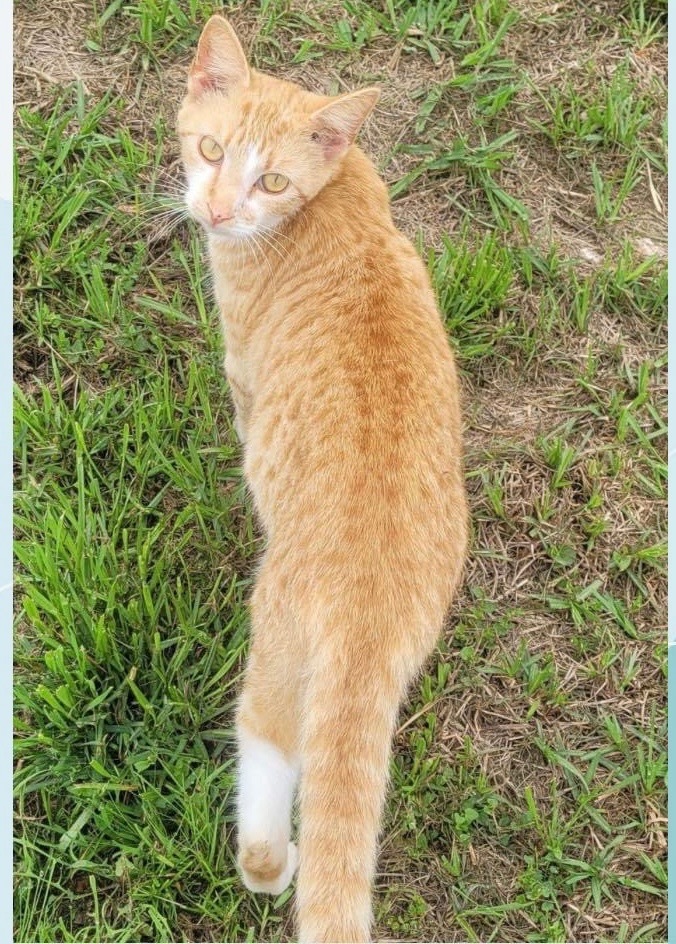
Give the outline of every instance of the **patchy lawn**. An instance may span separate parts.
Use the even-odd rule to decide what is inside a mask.
[[[409,941],[656,941],[666,937],[666,0],[553,3],[549,0],[265,0],[224,6],[259,67],[329,93],[379,82],[384,94],[361,139],[391,187],[394,216],[427,259],[462,372],[467,470],[475,534],[465,585],[435,655],[400,718],[377,887],[377,935]],[[248,896],[233,872],[231,707],[247,649],[245,605],[259,540],[246,497],[221,365],[222,344],[196,229],[172,213],[180,178],[173,124],[193,46],[205,19],[221,5],[205,0],[26,1],[15,10],[17,184],[15,192],[16,550],[16,941],[288,941],[292,931],[288,893],[276,901]]]

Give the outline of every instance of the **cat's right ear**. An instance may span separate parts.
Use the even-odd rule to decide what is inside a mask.
[[[190,69],[188,80],[188,92],[196,97],[208,91],[221,91],[226,92],[238,85],[248,85],[250,78],[249,66],[243,49],[233,29],[225,18],[214,14],[206,24],[199,40],[197,52]]]

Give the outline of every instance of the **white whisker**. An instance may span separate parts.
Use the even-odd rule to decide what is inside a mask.
[[[282,251],[273,240],[264,230],[259,229],[255,231],[255,235],[261,238],[283,261],[288,257],[288,253],[282,252]]]
[[[262,246],[257,238],[256,233],[251,236],[252,241],[260,251],[262,260],[264,261],[267,266],[269,274],[272,276],[274,273],[273,267],[263,246]]]

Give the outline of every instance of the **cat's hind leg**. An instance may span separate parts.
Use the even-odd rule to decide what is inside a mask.
[[[241,727],[238,732],[240,756],[239,761],[238,808],[239,849],[238,864],[245,885],[250,891],[278,895],[290,884],[297,866],[297,852],[295,844],[290,841],[291,811],[298,767],[286,757],[272,741],[257,737]]]
[[[237,716],[237,733],[239,752],[237,801],[238,825],[238,865],[245,885],[252,891],[278,895],[289,885],[297,865],[297,847],[290,841],[292,804],[299,771],[298,741],[299,674],[297,670],[298,651],[291,637],[290,615],[285,612],[270,568],[263,567],[258,578],[251,605],[252,644]]]

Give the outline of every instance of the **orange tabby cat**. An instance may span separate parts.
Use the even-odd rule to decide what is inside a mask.
[[[461,458],[461,435],[456,370],[426,270],[411,244],[392,224],[386,188],[354,139],[378,99],[378,90],[367,89],[333,98],[314,94],[251,69],[231,26],[217,15],[208,22],[201,37],[178,120],[190,213],[205,228],[226,345],[225,369],[235,405],[236,427],[244,446],[244,471],[268,539],[251,602],[251,651],[238,713],[238,863],[244,883],[251,891],[278,894],[290,884],[298,863],[297,922],[301,942],[361,942],[370,940],[371,891],[393,730],[406,688],[432,650],[461,575],[468,530]],[[300,850],[290,841],[293,796],[300,777]]]

